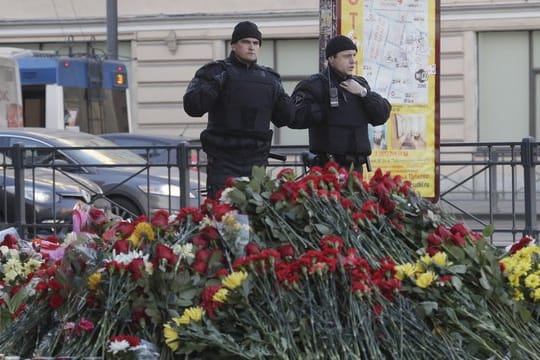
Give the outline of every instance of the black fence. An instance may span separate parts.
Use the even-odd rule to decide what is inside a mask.
[[[87,203],[93,203],[125,218],[147,214],[157,209],[155,204],[172,212],[187,206],[198,206],[204,198],[206,158],[200,146],[184,143],[177,147],[119,147],[106,149],[112,151],[120,149],[144,150],[147,158],[141,158],[140,164],[111,164],[107,165],[89,164],[73,164],[59,154],[68,148],[26,148],[22,145],[1,149],[0,216],[4,228],[15,227],[21,235],[29,237],[50,234],[63,234],[72,229],[72,208]],[[491,223],[495,230],[492,240],[495,244],[504,246],[528,234],[538,239],[536,184],[540,177],[535,171],[538,160],[538,143],[531,138],[525,138],[520,143],[441,143],[438,168],[440,184],[438,203],[447,212],[476,231],[481,231]],[[306,170],[302,160],[306,147],[298,146],[273,146],[272,153],[278,155],[270,158],[267,171],[274,175],[283,167],[292,167],[300,177]],[[100,167],[115,168],[124,168],[122,180],[100,179],[98,188],[91,182],[85,182],[91,172],[99,173]],[[152,153],[167,152],[166,160],[159,162],[152,161]],[[139,196],[139,205],[135,206],[128,198]],[[152,189],[156,186],[162,187],[163,193],[158,195]],[[137,187],[122,189],[131,183],[138,179]],[[160,184],[156,184],[155,172],[160,172]],[[139,194],[137,189],[147,189]]]

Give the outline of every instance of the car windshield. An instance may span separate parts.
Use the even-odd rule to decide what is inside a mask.
[[[64,145],[83,149],[69,150],[64,150],[68,155],[80,163],[95,164],[127,164],[140,165],[145,163],[144,159],[132,151],[125,149],[117,149],[118,146],[114,143],[100,137],[87,134],[77,133],[73,137],[68,134],[57,140]],[[95,149],[92,147],[113,147],[116,149]]]

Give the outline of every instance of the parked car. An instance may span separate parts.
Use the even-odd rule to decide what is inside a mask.
[[[146,159],[152,164],[160,164],[175,163],[177,154],[176,148],[182,143],[188,143],[191,145],[200,145],[200,140],[196,139],[190,139],[183,136],[163,135],[156,135],[132,133],[109,133],[98,135],[111,141],[120,146],[129,146],[131,150]],[[200,165],[206,163],[206,155],[199,146],[199,148],[192,150],[190,160],[192,164]],[[202,171],[204,171],[204,167],[194,166]]]
[[[167,209],[171,211],[177,211],[180,207],[180,185],[178,169],[155,166],[148,166],[147,162],[138,155],[128,149],[119,149],[117,145],[99,136],[72,130],[59,130],[43,128],[0,129],[0,147],[11,147],[17,143],[22,144],[38,164],[49,165],[53,164],[64,171],[79,174],[97,183],[102,189],[106,197],[112,204],[114,212],[125,217],[151,213],[159,209]],[[200,183],[195,176],[190,176],[191,181],[189,198],[191,205],[199,205]],[[201,184],[204,188],[204,178]]]
[[[109,205],[103,198],[103,192],[97,184],[85,178],[74,174],[69,176],[46,168],[24,169],[24,196],[25,222],[29,227],[31,235],[48,235],[68,231],[72,223],[72,211],[79,202],[86,204],[92,204],[99,202],[98,207],[105,207]],[[0,222],[12,227],[17,219],[15,190],[16,178],[11,159],[7,156],[0,156]]]

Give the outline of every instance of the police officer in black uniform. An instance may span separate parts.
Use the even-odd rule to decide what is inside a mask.
[[[208,111],[208,126],[201,134],[202,147],[208,156],[207,181],[209,196],[214,197],[217,190],[223,187],[229,177],[251,176],[252,166],[266,166],[271,146],[272,133],[270,122],[279,127],[288,124],[292,110],[292,104],[282,85],[280,76],[270,68],[257,65],[257,55],[262,42],[261,33],[256,24],[245,20],[235,26],[231,40],[231,52],[228,58],[207,64],[198,70],[189,85],[183,99],[184,109],[190,116],[201,117]]]
[[[315,164],[322,166],[331,160],[347,168],[353,168],[358,171],[362,171],[363,164],[367,165],[369,170],[369,157],[371,150],[368,134],[368,123],[375,126],[384,124],[389,117],[391,110],[391,104],[379,94],[371,90],[369,85],[365,78],[352,75],[354,70],[357,47],[351,39],[341,34],[329,40],[325,49],[328,65],[323,71],[300,82],[296,87],[291,97],[295,106],[293,124],[288,125],[293,128],[309,128],[309,141],[310,151],[316,155]]]

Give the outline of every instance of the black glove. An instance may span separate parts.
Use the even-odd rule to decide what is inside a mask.
[[[225,86],[227,78],[227,74],[226,71],[222,71],[222,72],[213,77],[213,78],[216,82],[218,86],[219,90],[223,90],[223,89]]]

